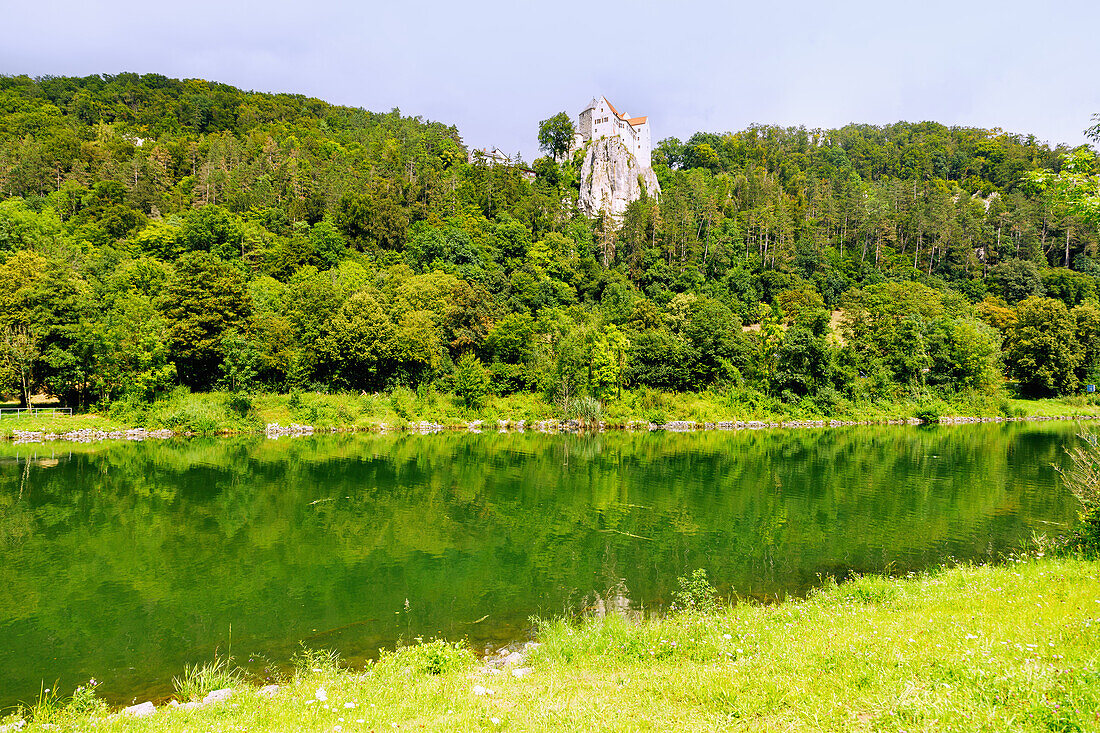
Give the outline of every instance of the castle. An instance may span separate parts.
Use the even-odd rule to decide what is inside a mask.
[[[586,142],[604,137],[611,138],[617,137],[632,154],[641,168],[651,168],[651,151],[650,130],[647,117],[630,117],[624,113],[619,113],[606,97],[601,96],[591,100],[579,116],[573,147],[578,148]]]

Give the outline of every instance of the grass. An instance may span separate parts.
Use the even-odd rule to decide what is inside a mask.
[[[231,657],[223,657],[216,654],[212,660],[198,664],[186,666],[184,672],[181,676],[173,678],[173,685],[178,697],[183,701],[201,700],[206,694],[215,690],[237,687],[244,681],[244,672],[234,665]]]
[[[12,437],[15,429],[59,433],[84,429],[111,431],[130,427],[167,428],[176,432],[201,434],[259,432],[269,423],[310,425],[317,429],[375,430],[382,427],[402,429],[413,423],[428,422],[458,428],[480,419],[486,429],[494,429],[500,419],[512,424],[570,417],[604,420],[610,426],[679,420],[706,423],[735,420],[774,422],[797,420],[884,421],[911,418],[919,414],[974,417],[1053,417],[1073,415],[1100,416],[1100,395],[1053,399],[1027,400],[981,394],[925,399],[912,396],[856,402],[840,399],[825,405],[808,399],[790,403],[746,389],[692,393],[670,393],[642,388],[623,391],[617,398],[598,403],[591,399],[574,400],[566,411],[535,393],[489,396],[482,408],[468,409],[453,395],[426,388],[415,391],[400,386],[390,392],[373,394],[301,392],[242,395],[221,392],[193,393],[180,387],[152,404],[117,402],[102,411],[55,418],[8,418],[0,420],[0,437]]]
[[[396,729],[553,731],[580,730],[1051,731],[1100,730],[1100,563],[1078,558],[1018,558],[1000,566],[956,567],[903,578],[861,577],[841,584],[827,583],[808,599],[767,606],[742,603],[710,612],[688,611],[662,619],[634,620],[616,616],[574,622],[557,620],[539,624],[541,647],[531,653],[529,675],[487,674],[464,647],[434,640],[391,652],[364,670],[306,665],[270,700],[245,685],[230,702],[196,710],[162,710],[147,719],[112,718],[101,709],[68,712],[64,705],[47,716],[49,724],[67,729],[104,731],[283,730],[367,731]],[[46,730],[35,715],[26,730]],[[684,590],[699,593],[696,577]],[[475,685],[492,692],[475,695]]]

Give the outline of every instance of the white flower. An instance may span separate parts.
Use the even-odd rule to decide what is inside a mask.
[[[354,702],[349,701],[344,704],[344,708],[351,709],[356,707],[356,703]]]
[[[317,700],[324,701],[328,700],[327,691],[323,687],[319,687],[316,691],[315,696]]]
[[[495,725],[499,725],[501,721],[500,720],[499,718],[493,717],[489,720]]]
[[[728,633],[724,634],[723,633],[723,638],[727,640],[731,640],[732,639],[732,635]]]

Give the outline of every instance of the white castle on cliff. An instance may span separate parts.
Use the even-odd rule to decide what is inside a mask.
[[[604,137],[611,138],[617,137],[633,155],[641,168],[651,168],[651,144],[648,117],[630,117],[624,113],[620,113],[604,96],[592,99],[578,117],[578,123],[573,148],[579,148],[586,142]]]

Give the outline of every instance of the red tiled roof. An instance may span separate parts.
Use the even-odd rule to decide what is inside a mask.
[[[643,124],[648,120],[647,116],[627,118],[615,108],[613,104],[605,97],[602,98],[607,104],[613,114],[619,119],[625,121],[633,127],[638,125]]]

